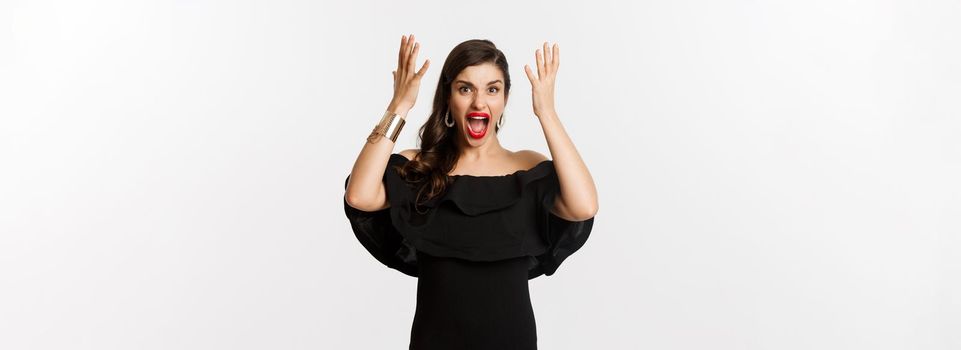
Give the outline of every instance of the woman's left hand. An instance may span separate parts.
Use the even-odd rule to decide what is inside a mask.
[[[555,43],[551,50],[546,42],[544,42],[543,49],[536,50],[535,55],[537,67],[537,76],[535,77],[529,65],[525,65],[525,71],[532,85],[532,97],[534,114],[539,118],[543,116],[556,113],[554,101],[554,90],[556,75],[559,65],[559,46]]]

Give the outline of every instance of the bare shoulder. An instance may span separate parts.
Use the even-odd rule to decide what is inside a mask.
[[[525,168],[531,168],[537,165],[546,160],[549,160],[547,156],[536,151],[532,150],[521,150],[514,152],[515,159],[525,165]]]
[[[419,153],[419,149],[407,149],[400,152],[398,153],[401,155],[405,157],[409,160],[413,160],[415,156]]]

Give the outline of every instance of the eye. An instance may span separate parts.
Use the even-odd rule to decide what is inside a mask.
[[[489,87],[489,92],[492,93],[497,93],[499,90],[499,88],[495,87],[491,87],[490,89]]]
[[[461,86],[459,89],[459,90],[461,93],[465,93],[469,92],[470,88],[470,87],[465,86]]]

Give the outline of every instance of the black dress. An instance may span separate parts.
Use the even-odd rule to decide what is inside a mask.
[[[372,212],[357,210],[344,202],[345,211],[357,240],[382,264],[418,279],[417,300],[409,347],[413,350],[436,349],[515,349],[532,350],[537,348],[536,326],[527,281],[542,275],[552,275],[563,261],[583,245],[591,232],[594,218],[577,222],[567,221],[549,212],[560,189],[553,161],[546,160],[529,169],[502,176],[453,175],[453,182],[443,195],[414,207],[416,188],[402,179],[395,169],[409,161],[405,156],[391,154],[383,179],[390,208]]]

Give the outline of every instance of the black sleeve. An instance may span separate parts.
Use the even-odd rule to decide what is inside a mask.
[[[549,276],[554,274],[563,261],[581,248],[586,242],[592,230],[594,217],[581,221],[569,221],[554,215],[551,211],[555,201],[560,192],[560,188],[556,172],[552,171],[548,177],[539,182],[537,189],[537,195],[539,199],[538,211],[539,233],[549,247],[547,252],[536,257],[538,265],[530,271],[529,278],[533,278],[543,274]]]
[[[391,203],[391,207],[371,212],[364,211],[351,207],[344,197],[344,210],[355,236],[365,249],[377,260],[386,266],[413,277],[417,277],[417,266],[409,247],[405,245],[403,236],[393,224],[391,211],[400,205],[404,205],[405,197],[397,195],[403,191],[393,188],[388,190],[388,199]],[[397,186],[397,175],[392,166],[401,164],[406,158],[398,154],[393,154],[387,166],[384,177],[385,186]],[[345,180],[345,190],[349,180],[350,174]]]

